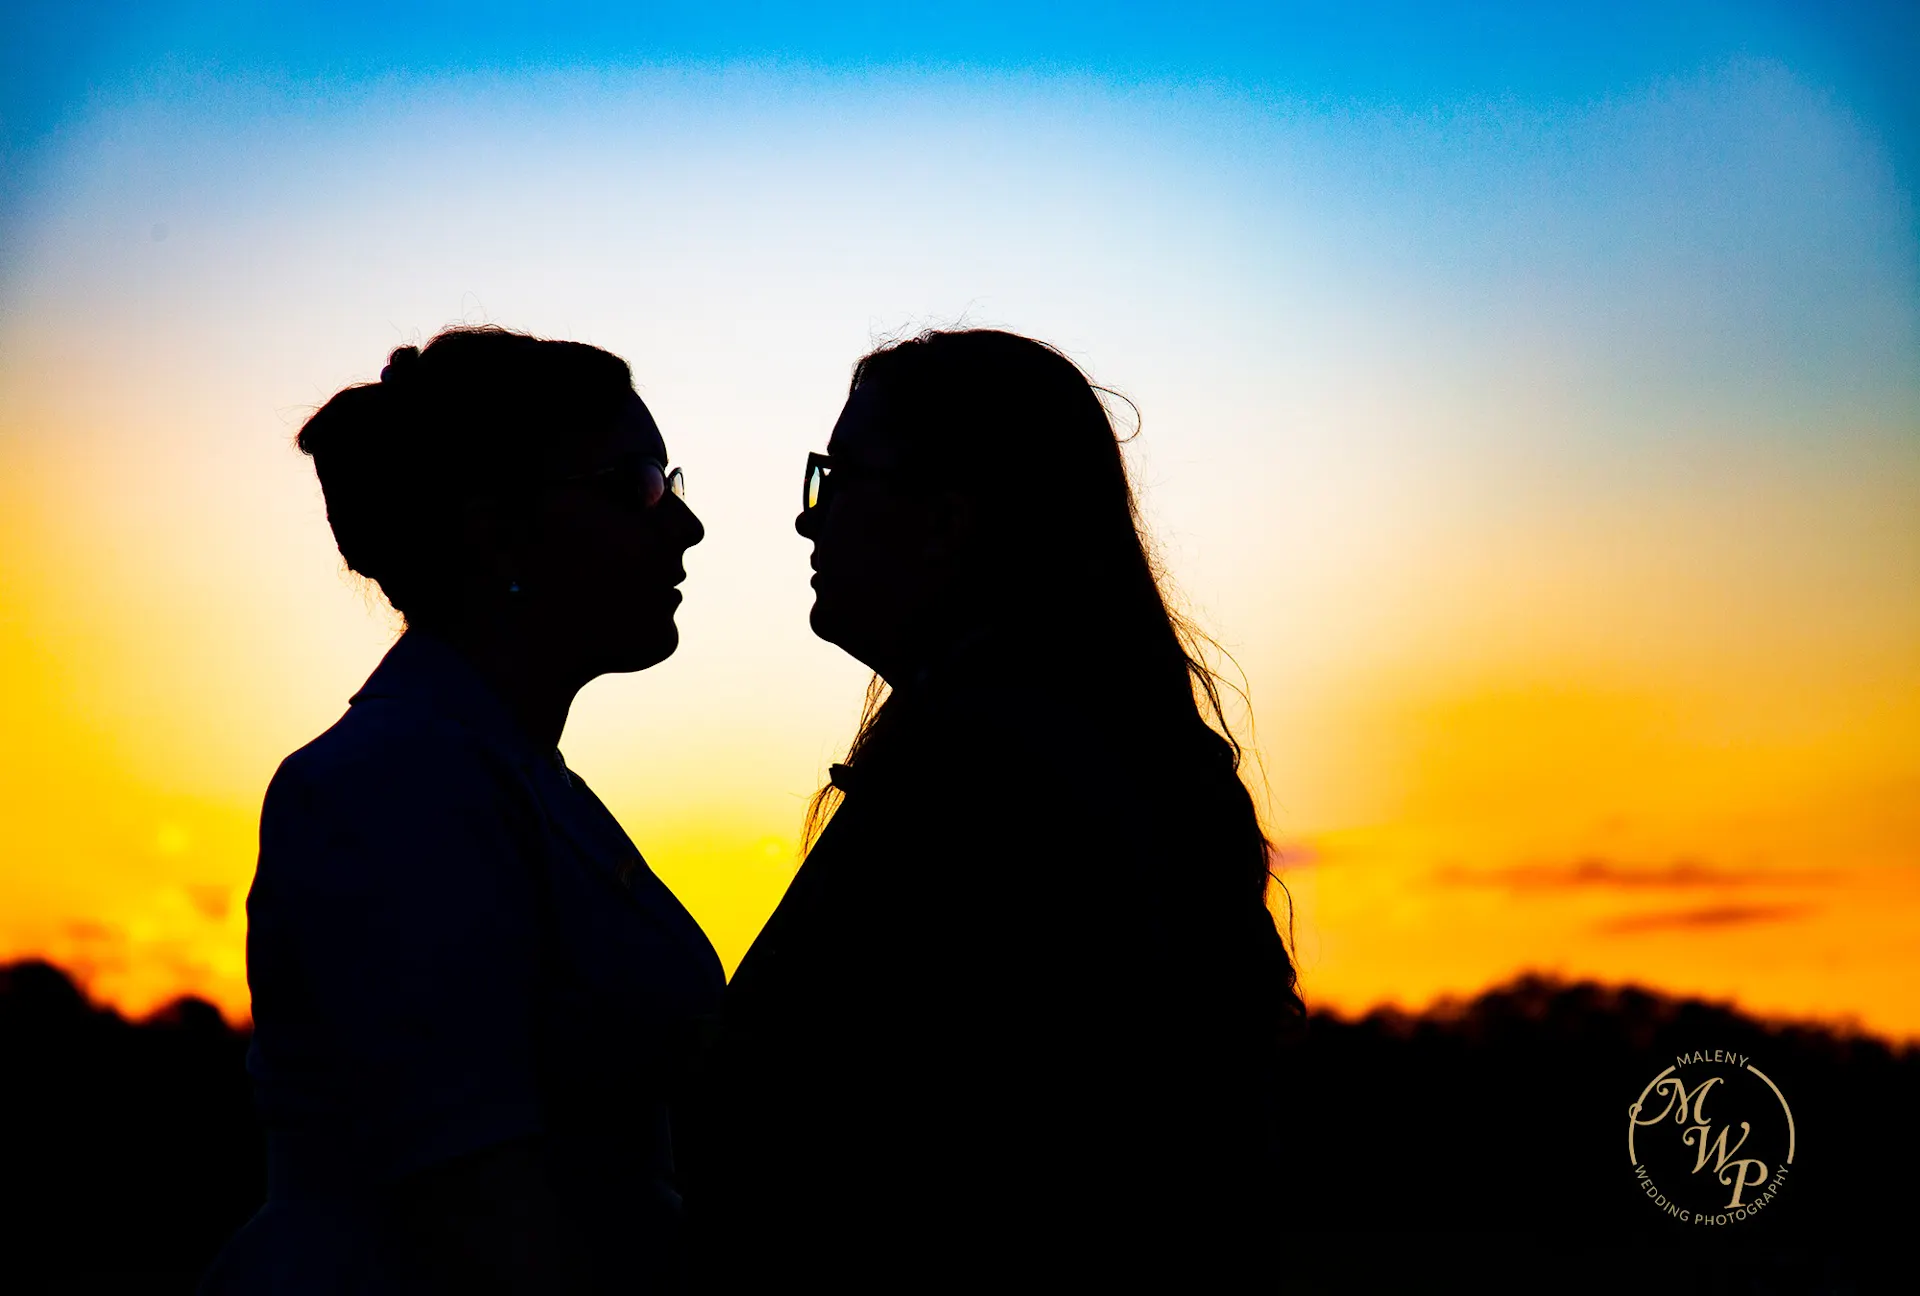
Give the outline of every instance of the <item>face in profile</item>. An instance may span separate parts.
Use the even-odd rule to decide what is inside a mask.
[[[934,605],[939,601],[951,548],[942,523],[940,497],[906,480],[883,393],[871,382],[855,389],[840,415],[827,446],[832,466],[817,501],[796,519],[796,531],[813,542],[811,582],[816,595],[809,621],[814,631],[892,681],[911,666]]]
[[[644,669],[672,655],[679,641],[674,616],[680,603],[685,551],[704,537],[704,528],[683,500],[668,487],[669,458],[662,435],[642,400],[633,394],[617,420],[578,438],[555,457],[549,488],[542,492],[523,575],[516,573],[528,616],[538,616],[563,645],[582,676]]]

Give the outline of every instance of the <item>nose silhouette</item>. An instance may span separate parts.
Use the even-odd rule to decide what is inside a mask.
[[[670,501],[677,508],[679,525],[678,529],[681,534],[683,547],[690,548],[702,542],[706,534],[703,524],[687,503],[677,496],[670,495],[661,502],[666,505]]]

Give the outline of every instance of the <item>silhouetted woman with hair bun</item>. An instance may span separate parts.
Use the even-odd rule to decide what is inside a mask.
[[[798,531],[813,543],[813,630],[877,672],[865,720],[813,816],[826,821],[791,886],[733,978],[689,1157],[689,1216],[728,1289],[923,1290],[1017,1280],[1080,1291],[1161,1281],[1171,1290],[1208,1290],[1256,1248],[1277,1201],[1275,1093],[1281,1039],[1302,1016],[1292,966],[1267,904],[1270,854],[1208,671],[1160,592],[1113,427],[1094,386],[1054,348],[1007,332],[931,332],[861,359],[826,454],[810,456]]]
[[[315,462],[338,547],[349,568],[377,582],[407,627],[335,726],[283,762],[266,795],[249,916],[248,957],[255,1031],[248,1063],[269,1141],[269,1200],[208,1274],[208,1292],[620,1292],[675,1288],[681,1273],[669,1110],[702,1023],[718,1013],[723,973],[708,941],[557,749],[575,693],[599,674],[644,670],[675,651],[684,552],[704,534],[624,361],[597,348],[490,329],[456,329],[393,353],[380,381],[340,391],[304,425],[298,444]]]

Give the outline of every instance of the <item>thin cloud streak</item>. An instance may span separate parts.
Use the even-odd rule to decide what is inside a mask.
[[[1603,934],[1618,935],[1667,930],[1721,929],[1763,923],[1792,921],[1807,917],[1815,911],[1812,906],[1787,904],[1775,905],[1750,905],[1730,904],[1686,910],[1629,915],[1604,921],[1596,925],[1595,930]]]
[[[1518,893],[1550,891],[1598,890],[1732,889],[1754,887],[1790,887],[1834,884],[1841,876],[1831,871],[1720,867],[1692,860],[1678,860],[1662,865],[1633,865],[1598,857],[1588,857],[1565,864],[1528,864],[1489,870],[1473,870],[1458,866],[1444,866],[1435,873],[1435,881],[1448,886],[1492,886]]]

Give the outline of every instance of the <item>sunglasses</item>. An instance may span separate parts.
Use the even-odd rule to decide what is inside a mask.
[[[613,502],[623,507],[641,511],[652,509],[669,493],[684,501],[686,496],[684,471],[677,467],[670,469],[651,457],[636,454],[623,457],[610,466],[588,472],[550,479],[553,484],[587,483],[597,489]]]

